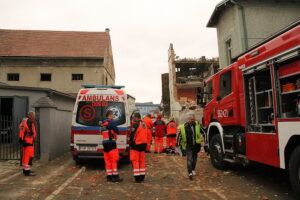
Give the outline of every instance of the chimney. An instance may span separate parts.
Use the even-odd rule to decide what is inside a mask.
[[[111,29],[107,28],[106,27],[105,32],[109,34],[110,30]]]

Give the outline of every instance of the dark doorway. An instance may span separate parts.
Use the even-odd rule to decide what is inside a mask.
[[[13,98],[9,98],[3,97],[5,98],[0,98],[0,115],[3,116],[7,116],[12,117],[13,113]]]
[[[13,96],[9,97],[0,97],[0,160],[20,159],[20,147],[18,139],[19,129],[19,125],[23,117],[25,117],[28,110],[28,97]]]

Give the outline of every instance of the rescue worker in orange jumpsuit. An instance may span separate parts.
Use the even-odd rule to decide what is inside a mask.
[[[133,174],[136,182],[143,182],[145,178],[146,165],[145,162],[145,152],[147,145],[147,128],[146,123],[142,122],[140,113],[134,113],[133,121],[137,122],[133,125],[132,131],[130,137],[130,159],[132,163],[133,170]]]
[[[23,168],[23,174],[26,176],[35,176],[35,175],[31,170],[32,163],[34,156],[34,141],[36,137],[36,133],[35,124],[34,119],[35,121],[35,113],[32,111],[30,111],[27,116],[28,117],[23,118],[23,119],[19,126],[20,131],[19,132],[19,141],[22,146],[21,164]]]
[[[113,120],[114,119],[114,115],[113,111],[109,110],[108,110],[106,114],[106,118],[100,125],[102,128],[103,143],[104,151],[104,155],[105,165],[107,176],[107,181],[110,182],[121,182],[124,180],[119,177],[119,175],[117,167],[117,163],[119,159],[119,152],[116,145],[117,135],[119,132],[118,128]]]
[[[159,153],[163,152],[164,149],[163,144],[163,140],[165,133],[166,127],[165,123],[162,119],[162,115],[160,114],[157,115],[157,119],[154,123],[155,135],[155,149],[154,153]]]
[[[167,149],[168,147],[167,153],[170,153],[175,154],[176,141],[177,131],[177,126],[176,122],[175,122],[173,117],[170,117],[169,122],[167,125],[166,137],[167,137],[166,141]]]
[[[153,125],[154,125],[152,120],[151,119],[151,115],[149,114],[147,114],[145,118],[144,116],[143,122],[146,124],[147,128],[147,144],[146,153],[150,153],[152,138],[152,131]]]

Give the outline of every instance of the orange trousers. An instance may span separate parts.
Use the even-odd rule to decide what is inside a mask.
[[[159,152],[159,153],[163,151],[164,147],[163,146],[163,141],[164,137],[155,137],[155,152]]]
[[[118,175],[117,162],[119,159],[119,153],[118,149],[114,149],[108,152],[104,152],[104,156],[106,172],[108,176],[113,175]]]
[[[31,170],[30,163],[30,159],[33,159],[34,155],[34,146],[26,146],[28,147],[23,147],[22,150],[22,166],[24,170]]]
[[[132,163],[133,171],[133,175],[136,176],[145,175],[146,166],[145,161],[145,152],[143,151],[130,150],[130,159]]]
[[[149,129],[147,129],[147,146],[146,151],[150,151],[151,147],[152,137],[152,131]]]
[[[167,147],[171,148],[175,148],[176,146],[176,137],[167,137],[166,139],[166,143]]]

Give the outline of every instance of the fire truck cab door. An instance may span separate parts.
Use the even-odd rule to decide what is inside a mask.
[[[237,99],[235,96],[236,92],[234,91],[235,85],[234,76],[234,72],[231,67],[230,69],[225,71],[219,76],[217,86],[218,90],[217,95],[218,93],[217,102],[216,117],[221,124],[226,125],[235,124],[234,111],[237,104]]]

